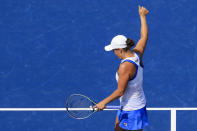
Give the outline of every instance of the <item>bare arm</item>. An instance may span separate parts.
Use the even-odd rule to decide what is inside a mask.
[[[132,50],[137,50],[135,51],[139,52],[140,56],[142,57],[144,53],[147,42],[148,36],[148,29],[146,21],[146,16],[148,13],[149,12],[146,8],[142,7],[139,6],[139,12],[141,23],[141,35],[140,39],[137,44],[135,48]]]
[[[129,79],[134,76],[135,72],[136,72],[136,68],[132,63],[126,62],[122,64],[121,64],[119,68],[119,73],[118,88],[109,96],[102,101],[97,104],[96,106],[98,109],[102,109],[105,108],[105,105],[118,98],[122,96],[123,95],[128,83]]]

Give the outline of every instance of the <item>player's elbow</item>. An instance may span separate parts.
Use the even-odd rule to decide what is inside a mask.
[[[118,97],[120,97],[124,94],[124,90],[118,89],[117,92]]]

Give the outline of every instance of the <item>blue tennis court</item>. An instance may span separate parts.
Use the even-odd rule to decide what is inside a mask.
[[[38,111],[34,110],[30,111],[7,111],[2,109],[7,108],[11,109],[18,108],[32,108],[36,109],[45,108],[49,109],[54,108],[65,108],[65,103],[67,98],[70,94],[77,93],[83,94],[98,102],[107,96],[118,87],[115,78],[115,73],[120,62],[112,52],[105,52],[104,47],[110,43],[112,37],[118,34],[122,34],[132,38],[136,43],[140,37],[140,20],[138,10],[138,5],[142,5],[149,9],[149,13],[147,16],[147,21],[149,32],[149,37],[145,53],[143,57],[144,69],[144,79],[143,86],[147,102],[147,108],[158,109],[158,110],[148,110],[148,117],[150,125],[143,130],[146,131],[174,131],[197,130],[197,113],[196,109],[191,110],[183,109],[172,110],[175,108],[193,108],[197,107],[197,70],[196,66],[197,62],[197,48],[196,44],[197,38],[197,23],[196,6],[197,2],[194,0],[157,1],[117,0],[85,0],[81,1],[73,0],[61,0],[57,1],[53,0],[1,0],[0,11],[0,107],[0,129],[3,131],[63,131],[113,131],[117,111],[104,111],[96,113],[88,118],[83,120],[77,120],[70,118],[65,110],[49,111]],[[172,120],[176,120],[176,129],[172,129]],[[118,100],[111,103],[111,105],[119,105]],[[159,110],[163,108],[167,110]]]

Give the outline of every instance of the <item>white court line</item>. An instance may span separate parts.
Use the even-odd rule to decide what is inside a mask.
[[[66,108],[0,108],[0,111],[66,111]],[[147,108],[147,110],[170,110],[168,111],[173,110],[197,110],[197,108]],[[69,108],[69,110],[91,110],[91,108]],[[108,111],[115,110],[119,110],[117,109],[103,109],[106,110],[110,110]]]
[[[0,111],[66,111],[66,108],[0,108]],[[81,110],[88,111],[93,109],[91,108],[67,108],[71,111],[71,110],[74,111]],[[119,109],[105,109],[103,110],[110,111],[117,110]]]
[[[194,107],[190,108],[147,108],[147,110],[197,110],[197,108],[192,108]]]
[[[172,109],[171,112],[171,131],[176,131],[176,109]]]
[[[66,111],[66,108],[0,108],[0,111]]]

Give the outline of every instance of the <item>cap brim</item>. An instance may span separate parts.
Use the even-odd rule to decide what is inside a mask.
[[[109,46],[105,46],[104,50],[105,48],[105,51],[112,51],[113,49],[111,45],[107,45]]]

